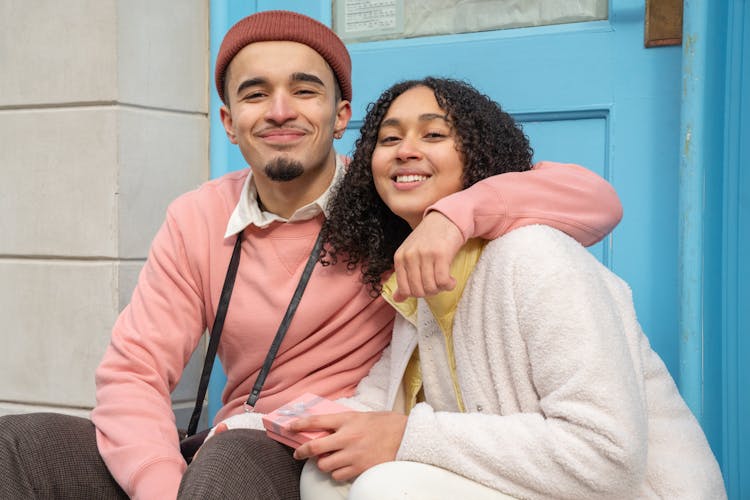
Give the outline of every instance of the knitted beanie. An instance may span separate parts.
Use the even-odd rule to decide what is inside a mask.
[[[226,103],[228,98],[224,94],[226,69],[240,50],[251,43],[265,41],[290,41],[305,44],[319,53],[332,69],[340,87],[343,100],[352,100],[351,72],[351,59],[343,42],[330,28],[311,18],[295,12],[276,10],[262,12],[251,15],[237,22],[225,35],[217,56],[215,71],[215,80],[218,93],[222,101]]]

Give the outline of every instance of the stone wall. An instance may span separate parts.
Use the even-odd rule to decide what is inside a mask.
[[[95,402],[93,373],[107,344],[114,320],[128,301],[151,240],[163,219],[167,204],[181,193],[194,188],[209,177],[208,152],[208,0],[29,0],[0,2],[0,317],[3,323],[0,332],[0,414],[44,410],[86,415]],[[190,405],[201,362],[191,364],[174,398],[178,408]]]

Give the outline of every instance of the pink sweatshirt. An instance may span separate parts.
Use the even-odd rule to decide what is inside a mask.
[[[92,413],[99,449],[113,476],[131,497],[147,499],[175,498],[186,465],[180,454],[170,396],[203,332],[212,324],[235,238],[224,239],[227,222],[238,201],[248,169],[226,175],[178,198],[168,208],[166,220],[155,238],[131,300],[114,325],[111,342],[96,373],[97,405]],[[256,405],[256,411],[266,413],[307,391],[333,399],[351,395],[359,381],[367,374],[390,339],[394,310],[381,299],[372,299],[360,281],[359,271],[349,272],[340,266],[316,267]],[[217,422],[239,412],[256,377],[309,254],[322,221],[321,217],[298,223],[273,223],[263,230],[251,225],[245,231],[240,265],[218,352],[228,380],[222,398],[224,405],[216,417]],[[476,236],[494,237],[519,226],[542,222],[564,230],[586,245],[597,242],[619,222],[622,213],[618,197],[608,182],[580,166],[540,163],[529,173],[500,175],[438,202],[433,208],[457,223],[466,238]]]

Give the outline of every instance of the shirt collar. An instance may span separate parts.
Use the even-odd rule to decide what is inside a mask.
[[[238,234],[249,225],[254,225],[260,228],[264,228],[276,221],[283,222],[298,222],[312,219],[321,213],[327,214],[327,210],[332,187],[338,183],[344,175],[345,165],[342,157],[336,155],[335,173],[331,183],[328,187],[317,199],[295,211],[288,219],[261,209],[258,203],[257,190],[251,169],[244,182],[239,200],[230,217],[225,234],[225,238]]]

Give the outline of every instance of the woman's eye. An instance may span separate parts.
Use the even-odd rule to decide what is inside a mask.
[[[396,136],[387,136],[383,137],[379,140],[380,144],[392,144],[398,141],[400,139]]]
[[[441,132],[429,132],[425,134],[425,138],[430,139],[440,139],[446,137],[446,134],[445,134]]]

